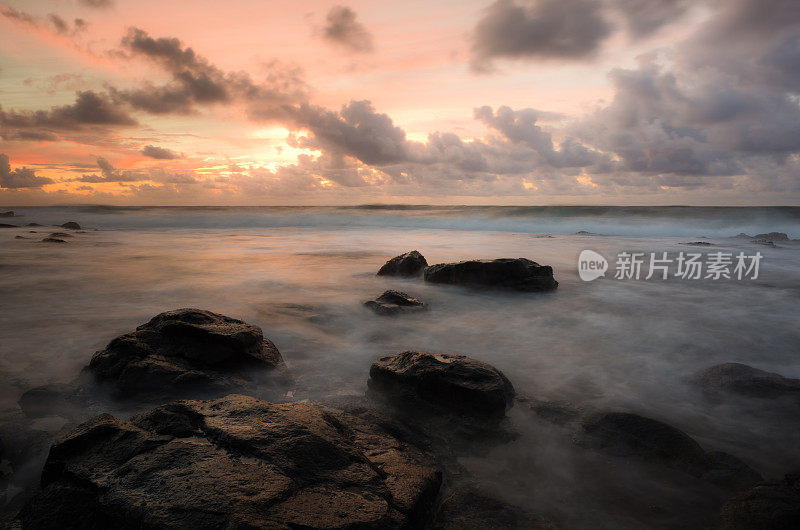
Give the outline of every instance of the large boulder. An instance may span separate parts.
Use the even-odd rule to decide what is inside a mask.
[[[215,401],[176,401],[123,421],[106,413],[86,422],[53,445],[41,476],[42,490],[20,512],[25,528],[124,528],[205,529],[228,528],[324,529],[359,528],[421,528],[427,524],[441,485],[442,473],[428,462],[424,454],[380,429],[349,415],[306,403],[273,404],[246,396],[232,395]]]
[[[433,265],[426,269],[424,275],[425,281],[436,283],[502,288],[532,292],[553,290],[559,285],[553,276],[553,271],[551,267],[542,265],[525,258],[502,258],[491,260],[474,260]]]
[[[371,365],[369,385],[370,391],[387,397],[401,404],[412,406],[421,403],[461,414],[498,419],[503,418],[507,409],[511,408],[515,392],[513,386],[503,373],[490,365],[462,355],[433,354],[416,351],[407,351],[397,354],[383,357]]]
[[[376,274],[380,276],[388,275],[393,276],[415,276],[419,274],[426,268],[428,264],[424,256],[417,251],[413,250],[393,258],[386,262]]]
[[[81,230],[81,226],[76,222],[72,221],[61,224],[61,227],[66,229]]]
[[[692,380],[705,391],[711,394],[726,392],[757,398],[776,398],[786,396],[800,397],[800,380],[783,377],[779,374],[760,370],[741,363],[725,363],[712,366],[696,374]]]
[[[403,312],[412,312],[427,309],[427,304],[403,292],[394,290],[387,290],[374,300],[370,300],[364,303],[365,306],[371,309],[376,313],[382,315],[394,315]]]
[[[787,241],[790,239],[786,233],[774,232],[770,232],[768,233],[757,234],[752,238],[758,240],[781,241]]]
[[[671,468],[679,469],[701,479],[709,481],[724,489],[739,491],[747,488],[762,480],[761,476],[739,459],[726,453],[716,451],[707,452],[692,438],[681,430],[660,421],[630,413],[618,412],[607,412],[593,415],[585,419],[582,425],[583,437],[579,439],[579,443],[619,456],[636,456],[648,461],[659,463]]]
[[[800,474],[791,474],[785,476],[783,480],[762,483],[753,488],[731,499],[723,506],[721,515],[723,528],[733,530],[787,530],[800,528]]]
[[[161,313],[132,332],[116,338],[103,350],[96,352],[87,368],[99,381],[108,382],[119,394],[128,395],[151,391],[166,392],[188,388],[199,388],[214,392],[241,389],[257,371],[279,367],[284,361],[273,343],[264,337],[260,328],[240,320],[203,310],[189,308]]]

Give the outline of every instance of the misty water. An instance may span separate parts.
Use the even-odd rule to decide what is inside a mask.
[[[408,350],[465,354],[496,366],[508,376],[519,394],[573,403],[587,410],[626,410],[664,421],[689,433],[707,449],[730,451],[770,479],[800,466],[800,428],[764,400],[710,401],[688,381],[694,372],[720,362],[740,362],[790,377],[800,377],[800,328],[797,324],[800,294],[800,241],[779,241],[774,248],[731,236],[777,231],[800,239],[800,208],[400,207],[314,208],[128,208],[77,206],[40,208],[11,207],[20,217],[2,219],[13,224],[39,223],[47,227],[3,228],[0,232],[0,401],[9,415],[23,391],[40,384],[71,381],[99,348],[162,311],[183,307],[201,307],[258,325],[279,348],[296,381],[292,398],[317,400],[364,393],[370,363],[382,355]],[[517,405],[509,414],[520,435],[515,441],[461,461],[472,477],[503,499],[536,510],[574,528],[710,525],[724,493],[681,472],[590,452],[572,445],[568,430],[544,422]],[[388,258],[417,248],[431,264],[474,258],[525,257],[553,266],[560,287],[551,294],[519,294],[428,284],[419,279],[378,278],[375,273]],[[613,266],[605,278],[583,283],[577,275],[577,257],[583,249],[592,249],[611,260],[620,252],[762,252],[758,280],[614,280]],[[390,318],[375,315],[361,304],[389,288],[404,291],[429,303],[430,311]],[[64,221],[76,221],[84,227],[63,245],[39,242]],[[37,477],[34,462],[29,473],[14,478],[15,492]],[[697,240],[714,246],[686,246]]]

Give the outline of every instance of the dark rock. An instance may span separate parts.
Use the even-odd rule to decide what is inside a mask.
[[[509,529],[554,530],[559,527],[553,522],[534,513],[498,500],[486,494],[473,484],[456,488],[446,495],[440,506],[434,528],[438,530],[462,530]]]
[[[374,300],[369,300],[363,304],[368,307],[378,314],[385,315],[392,315],[402,312],[415,311],[427,309],[427,304],[403,292],[392,290],[387,290]]]
[[[35,387],[24,392],[18,401],[18,405],[25,415],[30,418],[38,418],[52,416],[59,416],[67,418],[79,417],[86,409],[86,401],[83,395],[83,390],[79,385],[62,384],[49,384]]]
[[[581,409],[569,403],[554,401],[542,400],[527,396],[516,395],[515,401],[534,412],[539,417],[544,420],[557,425],[564,425],[572,423],[580,419],[583,413]]]
[[[43,239],[42,238],[41,242],[52,243],[66,243],[66,241],[65,240],[51,237],[47,237]]]
[[[722,488],[737,491],[745,489],[762,480],[759,474],[734,456],[720,452],[707,452],[692,438],[681,430],[662,422],[630,413],[612,412],[594,415],[584,420],[582,427],[584,436],[577,441],[582,445],[586,445],[619,456],[636,456],[652,462],[657,462],[672,468],[679,469],[696,477],[713,483]]]
[[[66,229],[81,230],[81,226],[76,222],[70,221],[60,225],[61,227]]]
[[[757,234],[752,238],[758,240],[781,241],[787,241],[790,239],[786,233],[773,232],[767,233]]]
[[[753,236],[751,236],[745,233],[740,233],[737,235],[732,237],[742,239],[753,239]]]
[[[418,251],[414,250],[395,257],[386,262],[376,274],[380,276],[388,275],[401,276],[415,276],[419,274],[426,268],[428,264],[425,258]]]
[[[402,404],[412,406],[416,403],[422,402],[446,410],[473,416],[502,419],[506,411],[513,406],[514,388],[507,378],[498,370],[490,365],[462,355],[432,354],[415,351],[407,351],[399,354],[383,357],[371,365],[369,385],[370,391],[379,393]]]
[[[693,241],[695,242],[691,242],[683,243],[684,245],[693,246],[713,246],[713,244],[708,242],[698,241]]]
[[[757,239],[752,241],[751,242],[751,243],[758,244],[766,246],[775,247],[775,245],[773,241],[764,239]]]
[[[19,226],[17,225],[0,223],[0,228],[18,228]]]
[[[525,258],[504,258],[492,260],[476,260],[434,265],[427,268],[424,275],[425,281],[437,283],[466,285],[505,288],[523,291],[548,291],[556,288],[559,284],[553,277],[553,269],[549,266],[544,266]]]
[[[724,363],[707,368],[694,376],[693,382],[707,392],[714,394],[722,392],[728,392],[751,397],[764,398],[776,398],[784,396],[793,396],[800,397],[800,380],[783,377],[779,374],[763,371],[741,363]]]
[[[237,389],[247,385],[254,371],[274,368],[284,364],[279,351],[269,339],[263,337],[262,330],[243,321],[203,310],[189,308],[161,313],[132,332],[113,339],[107,347],[94,355],[87,369],[99,380],[111,383],[119,394],[130,395],[152,391],[175,391],[191,388],[203,388],[215,392]]]
[[[55,233],[51,233],[49,237],[58,238],[70,238],[75,237],[72,235],[67,233],[61,232],[53,232]]]
[[[24,226],[29,227],[40,227],[45,226],[37,223],[29,223]]]
[[[789,474],[780,481],[765,482],[727,501],[723,507],[721,515],[723,528],[731,530],[791,530],[800,528],[800,474]]]
[[[26,237],[18,235],[17,236],[16,234],[15,239],[27,239]]]
[[[441,472],[430,465],[424,454],[375,426],[351,416],[308,403],[274,404],[244,396],[233,395],[214,401],[182,401],[170,403],[122,422],[107,413],[88,421],[53,445],[41,476],[42,491],[23,508],[20,515],[25,528],[180,528],[191,529],[242,528],[364,528],[423,528],[431,519],[431,511],[441,485]]]
[[[14,217],[15,215],[14,211],[9,211],[5,212],[0,212],[0,217]]]

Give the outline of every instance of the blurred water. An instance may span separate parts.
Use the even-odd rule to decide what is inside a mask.
[[[12,407],[21,393],[34,385],[71,380],[99,348],[163,310],[196,306],[256,323],[275,342],[298,380],[297,398],[363,393],[370,363],[380,355],[409,349],[466,354],[493,364],[507,374],[519,392],[547,399],[564,399],[590,408],[629,410],[667,421],[690,433],[708,448],[725,450],[742,457],[770,477],[800,464],[800,430],[765,413],[763,404],[740,406],[708,403],[686,380],[697,370],[716,363],[735,361],[800,378],[798,308],[800,289],[800,242],[781,242],[773,249],[729,236],[778,230],[800,238],[800,208],[387,208],[159,208],[53,207],[13,209],[24,217],[3,220],[13,224],[78,222],[86,229],[61,245],[37,242],[55,228],[0,228],[0,406]],[[515,410],[513,417],[525,434],[517,443],[467,464],[489,483],[517,485],[503,493],[524,504],[552,509],[559,499],[577,503],[572,467],[577,454],[561,442],[558,433]],[[589,248],[611,258],[621,251],[762,252],[760,279],[744,281],[628,280],[601,279],[587,284],[578,279],[576,261],[581,250]],[[560,285],[556,292],[540,295],[478,291],[374,275],[386,259],[416,248],[432,263],[472,258],[525,257],[553,266]],[[389,319],[371,314],[361,303],[393,287],[429,302],[431,311]],[[704,236],[714,247],[688,247],[682,244]],[[606,514],[611,527],[637,524]],[[588,511],[570,522],[584,527]],[[579,229],[603,235],[574,235]],[[545,489],[539,477],[551,477]]]

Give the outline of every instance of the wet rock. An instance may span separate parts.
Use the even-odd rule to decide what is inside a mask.
[[[71,234],[70,234],[62,232],[54,232],[49,235],[49,237],[56,238],[70,238],[75,237]]]
[[[736,457],[722,452],[707,452],[690,436],[677,428],[656,420],[630,413],[612,412],[593,415],[583,421],[582,432],[577,443],[619,456],[636,456],[652,462],[660,463],[672,468],[679,469],[701,479],[706,480],[724,489],[739,491],[745,489],[762,480],[760,475]]]
[[[394,401],[411,407],[420,402],[452,412],[494,419],[503,419],[506,411],[513,406],[514,388],[502,372],[490,365],[462,355],[434,354],[415,351],[406,352],[383,357],[371,365],[369,385],[370,391],[390,398]]]
[[[47,237],[43,239],[42,238],[41,242],[50,243],[66,243],[66,241],[62,239],[50,237]]]
[[[17,225],[0,223],[0,228],[19,228],[19,226]]]
[[[704,391],[714,394],[725,392],[752,397],[772,399],[787,396],[800,397],[800,380],[783,377],[779,374],[760,370],[741,363],[726,363],[712,366],[694,375],[693,382],[701,387]]]
[[[96,353],[87,368],[98,380],[110,383],[120,395],[130,395],[152,391],[179,391],[191,388],[205,389],[212,392],[225,391],[245,387],[254,373],[282,365],[283,361],[279,351],[269,339],[263,337],[262,330],[243,321],[203,310],[190,308],[161,313],[132,332],[113,339],[106,348]]]
[[[388,275],[393,276],[415,276],[421,273],[428,265],[426,259],[418,251],[414,250],[395,257],[386,262],[376,274],[380,276]]]
[[[751,242],[751,243],[758,244],[766,246],[775,247],[775,245],[773,241],[764,239],[757,239],[752,241]]]
[[[428,267],[425,271],[424,277],[425,281],[437,283],[503,288],[529,292],[554,290],[559,284],[553,277],[553,269],[549,266],[544,266],[525,258],[503,258],[492,260],[474,260],[455,263],[439,264]]]
[[[441,472],[429,464],[424,454],[374,425],[363,423],[358,418],[306,403],[273,404],[250,397],[233,395],[213,401],[182,401],[170,403],[123,421],[105,413],[83,424],[52,446],[41,477],[42,491],[21,510],[21,519],[26,528],[63,528],[65,522],[81,528],[307,528],[422,528],[428,523],[441,483]]]
[[[37,223],[29,223],[24,226],[29,227],[40,227],[45,226]]]
[[[722,509],[721,515],[723,528],[731,530],[787,530],[800,528],[800,474],[791,474],[785,476],[783,480],[762,483],[751,489],[727,501]]]
[[[553,522],[534,513],[501,501],[490,496],[474,485],[469,485],[456,488],[446,494],[440,506],[434,528],[438,530],[468,530],[499,529],[504,528],[509,529],[554,530],[559,527]]]
[[[16,235],[15,238],[16,239],[28,239],[25,237],[20,235]]]
[[[76,384],[69,384],[58,383],[44,385],[32,388],[23,393],[18,401],[18,405],[25,415],[30,418],[37,418],[53,416],[60,416],[66,418],[72,418],[80,416],[86,409],[87,399],[84,395],[85,391],[82,387]]]
[[[758,240],[781,241],[787,241],[790,239],[786,233],[774,232],[770,232],[768,233],[757,234],[752,238]]]
[[[529,409],[542,419],[551,423],[558,425],[566,425],[579,420],[583,413],[581,409],[569,403],[557,401],[542,400],[528,396],[516,395],[516,402]]]
[[[682,243],[685,245],[692,246],[714,246],[712,243],[700,241],[695,241],[693,242]]]
[[[60,225],[61,227],[66,229],[81,230],[81,226],[76,222],[70,221]]]
[[[15,212],[13,211],[8,211],[6,212],[0,212],[0,217],[13,217],[15,216]]]
[[[383,315],[393,315],[402,312],[417,311],[427,309],[427,304],[403,292],[394,290],[387,290],[374,300],[369,300],[363,304],[368,307],[378,314]]]

